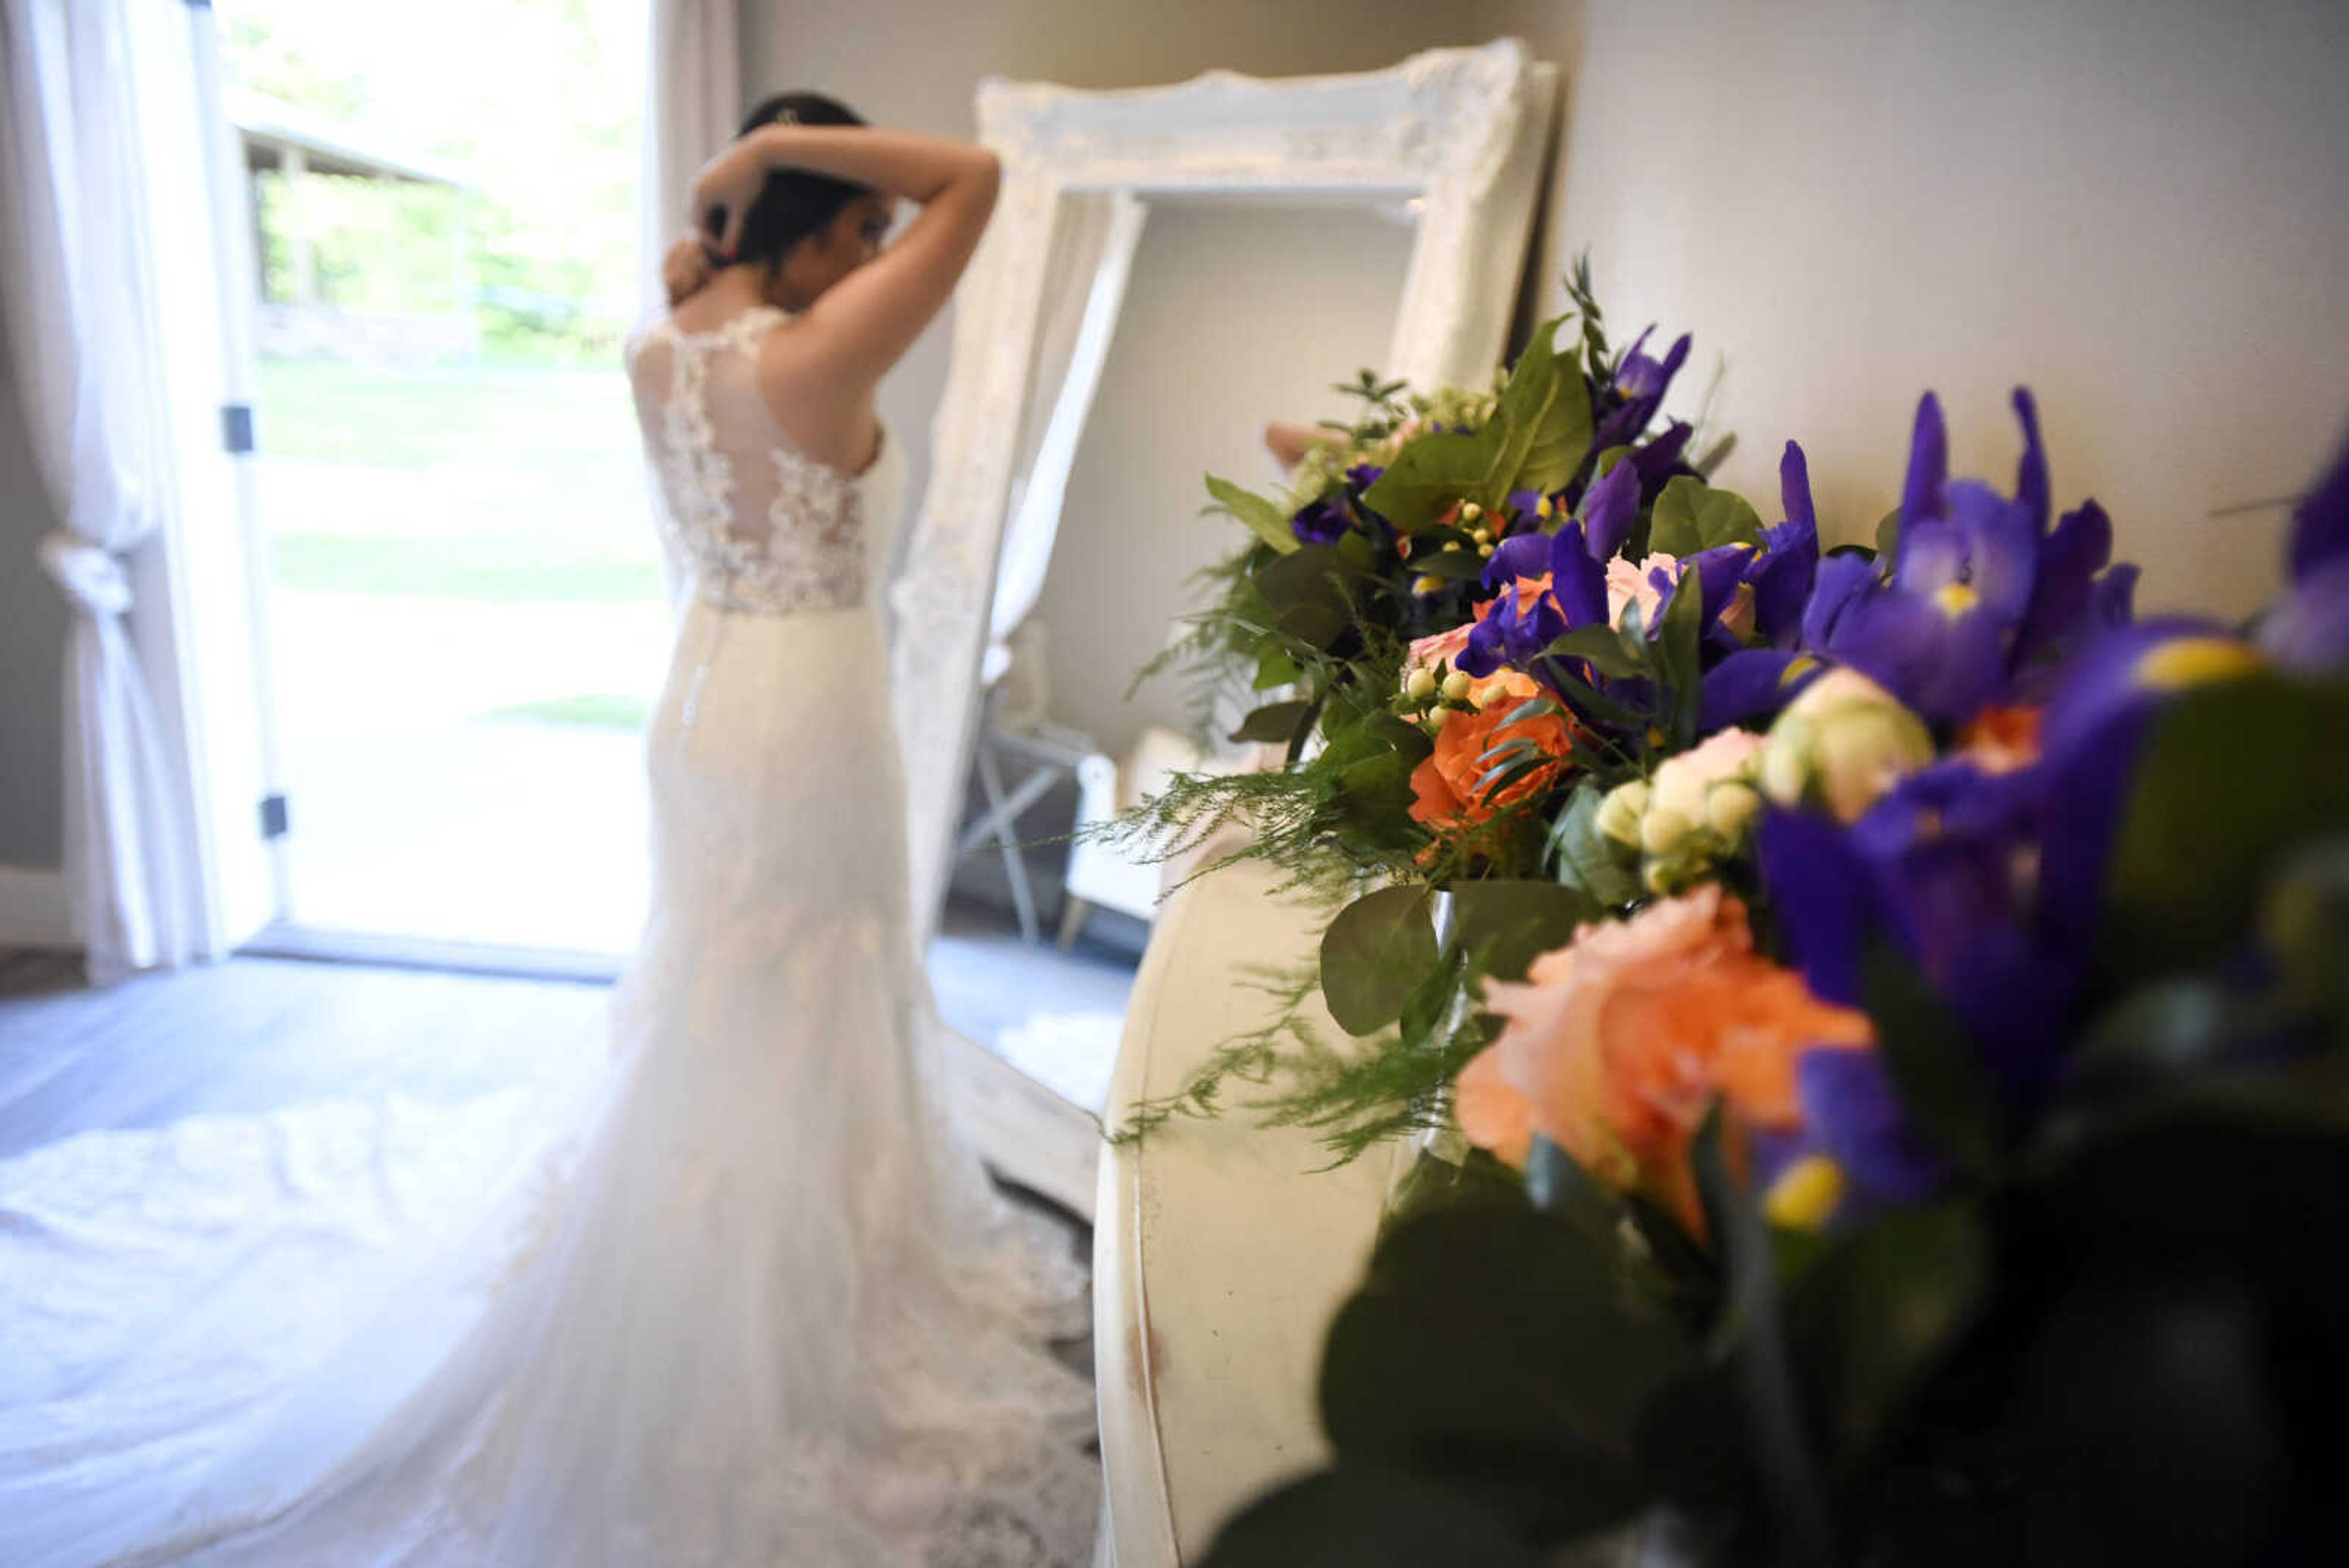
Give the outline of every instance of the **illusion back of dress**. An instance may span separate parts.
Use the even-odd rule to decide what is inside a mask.
[[[705,332],[687,332],[665,318],[644,329],[629,346],[629,369],[638,418],[659,479],[663,539],[673,566],[702,602],[726,609],[771,615],[872,606],[887,556],[900,490],[901,459],[885,435],[882,452],[865,473],[852,476],[802,452],[780,431],[755,382],[759,352],[768,335],[791,318],[780,309],[761,306]]]

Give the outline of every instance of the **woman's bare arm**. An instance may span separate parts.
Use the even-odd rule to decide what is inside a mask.
[[[996,156],[970,143],[880,128],[771,125],[739,141],[707,166],[696,182],[695,210],[705,216],[722,209],[723,223],[716,236],[720,255],[732,254],[744,218],[770,171],[792,168],[857,182],[920,203],[923,210],[900,237],[871,263],[857,269],[817,299],[790,337],[789,353],[798,367],[821,375],[833,386],[873,386],[897,361],[951,296],[992,212],[1001,173]]]

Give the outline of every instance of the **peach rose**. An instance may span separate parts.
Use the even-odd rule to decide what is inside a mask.
[[[1463,625],[1447,631],[1415,639],[1409,645],[1403,667],[1405,676],[1417,670],[1433,668],[1439,664],[1455,664],[1460,654],[1465,650],[1474,623]]]
[[[1445,712],[1432,753],[1415,769],[1411,781],[1416,797],[1409,812],[1413,819],[1439,831],[1487,822],[1497,810],[1520,803],[1548,786],[1563,769],[1572,750],[1572,734],[1563,716],[1549,713],[1505,723],[1515,708],[1545,694],[1529,677],[1506,670],[1475,683],[1470,691],[1471,709]],[[1502,788],[1480,794],[1476,782],[1496,764],[1481,760],[1493,748],[1521,738],[1529,740],[1552,759]]]
[[[1455,1084],[1456,1114],[1468,1138],[1513,1164],[1523,1164],[1537,1132],[1560,1146],[1599,1180],[1659,1199],[1696,1232],[1702,1228],[1687,1149],[1716,1098],[1742,1126],[1792,1130],[1799,1124],[1796,1064],[1810,1050],[1868,1048],[1874,1041],[1866,1014],[1817,1001],[1799,976],[1754,953],[1744,906],[1710,884],[1651,906],[1629,921],[1585,927],[1568,947],[1537,958],[1526,983],[1488,982],[1486,1007],[1506,1022],[1496,1042],[1471,1062]]]
[[[1664,553],[1653,553],[1637,564],[1619,556],[1609,559],[1606,573],[1609,624],[1619,626],[1625,606],[1636,602],[1640,607],[1642,627],[1652,628],[1662,600],[1662,593],[1650,576],[1654,569],[1663,568],[1668,580],[1677,577],[1680,564],[1677,557]]]

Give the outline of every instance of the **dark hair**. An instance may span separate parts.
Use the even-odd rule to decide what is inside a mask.
[[[801,240],[823,231],[849,202],[873,190],[871,186],[806,171],[787,169],[770,173],[744,221],[734,259],[738,264],[754,264],[774,272]],[[863,126],[868,122],[845,105],[816,92],[791,92],[770,97],[750,112],[738,136],[739,140],[774,122],[832,126]],[[719,226],[718,213],[711,213],[709,225],[714,233]]]

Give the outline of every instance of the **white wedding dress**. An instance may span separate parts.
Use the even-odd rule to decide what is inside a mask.
[[[117,1563],[700,1568],[1083,1568],[1100,1499],[1090,1386],[1044,1349],[1044,1335],[1081,1325],[1081,1276],[1001,1210],[940,1106],[939,1037],[910,934],[901,793],[874,584],[902,483],[894,442],[855,480],[795,452],[767,416],[750,376],[758,343],[784,318],[760,309],[707,335],[654,327],[631,344],[630,374],[692,597],[649,740],[656,892],[640,950],[612,998],[609,1063],[559,1109],[512,1094],[471,1106],[325,1104],[266,1116],[197,1118],[161,1131],[83,1133],[0,1163],[0,1562],[10,1568]]]

